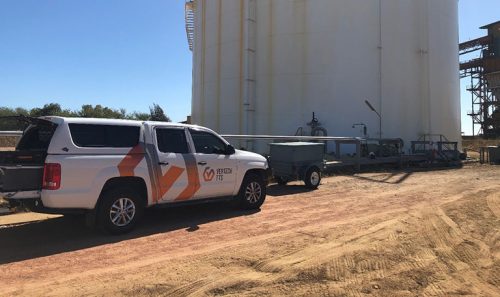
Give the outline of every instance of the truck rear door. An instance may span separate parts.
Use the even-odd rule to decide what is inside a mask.
[[[156,168],[157,189],[156,190],[158,203],[181,201],[191,199],[199,188],[199,183],[196,179],[197,174],[197,170],[195,162],[188,145],[185,128],[181,127],[163,127],[159,126],[154,128],[155,139],[156,143],[155,147],[158,160],[153,160],[157,163],[152,165]]]

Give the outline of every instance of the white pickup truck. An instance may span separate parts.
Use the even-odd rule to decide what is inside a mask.
[[[209,129],[197,126],[171,123],[79,118],[47,117],[36,118],[22,117],[18,119],[29,123],[14,152],[0,152],[0,195],[15,205],[21,203],[35,212],[62,214],[87,214],[87,220],[94,220],[108,232],[116,234],[130,231],[143,213],[144,208],[158,205],[197,203],[223,198],[236,199],[243,209],[257,209],[265,201],[268,163],[262,155],[236,150],[225,140]]]

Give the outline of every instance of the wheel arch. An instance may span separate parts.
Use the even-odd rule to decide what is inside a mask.
[[[139,177],[115,177],[107,180],[102,189],[99,196],[95,209],[98,210],[99,207],[102,201],[103,195],[105,193],[111,189],[122,187],[125,188],[130,188],[134,190],[140,197],[144,207],[147,207],[148,203],[148,193],[146,184],[143,178]]]
[[[267,186],[268,182],[268,178],[269,180],[268,171],[264,169],[254,168],[255,169],[250,169],[246,171],[245,175],[243,177],[242,182],[248,175],[252,174],[256,175],[262,178],[262,179]]]

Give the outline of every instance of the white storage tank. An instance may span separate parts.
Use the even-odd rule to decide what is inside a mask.
[[[425,134],[442,134],[452,141],[461,141],[458,53],[458,0],[211,0],[207,1],[193,0],[191,6],[194,12],[193,43],[193,80],[192,119],[194,123],[209,127],[224,134],[279,135],[295,135],[301,126],[304,134],[308,134],[313,111],[330,136],[363,136],[362,129],[352,128],[354,123],[365,123],[370,137],[401,138],[405,141],[405,149],[410,148],[410,142]],[[365,99],[380,113],[382,120],[381,132],[378,115],[366,106]],[[263,145],[252,149],[263,151],[267,148]]]

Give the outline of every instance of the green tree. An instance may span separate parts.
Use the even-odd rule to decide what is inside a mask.
[[[21,115],[34,117],[47,116],[82,117],[93,118],[129,119],[134,120],[145,121],[147,120],[171,122],[170,118],[166,115],[163,110],[158,104],[154,103],[150,108],[150,113],[134,112],[128,114],[125,109],[114,109],[100,105],[82,105],[81,109],[77,111],[62,108],[60,104],[56,103],[49,103],[41,107],[36,107],[29,110],[20,107],[16,108],[0,107],[0,131],[11,130],[21,130],[25,128],[21,122],[11,119],[2,119],[1,117],[5,117]]]
[[[9,117],[23,115],[28,115],[28,111],[26,109],[22,108],[18,108],[14,109],[6,107],[0,107],[0,131],[14,131],[23,130],[25,127],[25,123],[10,118],[6,118],[4,117]]]
[[[74,117],[76,114],[72,111],[68,109],[64,109],[64,111],[61,107],[60,104],[56,103],[48,103],[50,104],[46,104],[41,108],[34,108],[29,111],[28,114],[33,117],[48,116],[57,116]]]
[[[171,122],[170,118],[167,116],[165,114],[163,110],[158,104],[154,103],[152,107],[150,107],[150,120],[152,121],[156,121]]]
[[[30,112],[30,116],[34,117],[47,116],[54,116],[58,115],[62,113],[62,109],[60,105],[61,104],[53,103],[48,103],[50,104],[46,104],[41,108],[33,108]]]
[[[92,118],[104,118],[119,119],[123,119],[127,117],[126,112],[126,110],[124,109],[117,110],[106,107],[104,107],[100,105],[96,105],[95,107],[91,105],[83,105],[81,109],[77,114],[79,117]]]
[[[0,107],[0,117],[4,117],[17,115],[16,111],[13,109],[6,107]]]
[[[15,111],[14,109],[16,115],[25,115],[25,116],[29,115],[29,111],[26,109],[25,108],[17,107],[16,109],[15,107]]]
[[[127,118],[132,120],[147,121],[150,119],[150,114],[148,113],[134,112],[127,117]]]

